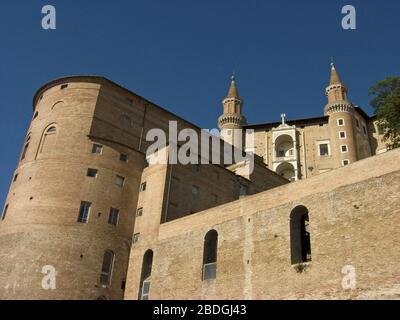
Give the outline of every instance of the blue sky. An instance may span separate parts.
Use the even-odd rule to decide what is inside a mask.
[[[4,202],[32,114],[31,98],[39,87],[49,80],[66,75],[88,74],[103,75],[204,128],[213,128],[221,111],[221,101],[227,92],[231,73],[235,71],[240,95],[245,99],[244,111],[249,123],[277,121],[281,112],[285,112],[290,119],[321,115],[326,101],[324,91],[329,75],[329,63],[332,55],[343,81],[349,86],[349,98],[370,113],[368,89],[376,81],[391,75],[399,75],[400,59],[399,20],[400,4],[398,0],[299,1],[223,0],[216,1],[162,0],[123,0],[105,1],[97,0],[71,1],[1,0],[0,5],[0,85],[1,89],[0,146],[0,207]],[[47,4],[53,4],[57,10],[57,30],[47,32],[41,28],[41,7]],[[348,3],[354,5],[357,11],[357,29],[349,31],[341,29],[341,8]]]

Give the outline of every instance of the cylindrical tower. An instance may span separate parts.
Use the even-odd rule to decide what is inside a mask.
[[[329,86],[326,89],[326,94],[328,98],[328,103],[324,109],[324,114],[329,116],[329,123],[332,146],[331,153],[335,163],[335,168],[349,164],[358,160],[354,126],[354,113],[355,111],[353,105],[347,98],[347,88],[343,84],[332,62],[331,67],[331,74]]]
[[[9,192],[0,226],[0,299],[122,299],[131,243],[139,185],[144,163],[144,154],[136,150],[136,137],[138,129],[133,123],[138,111],[130,106],[126,91],[115,89],[113,84],[101,77],[69,77],[53,81],[40,89],[34,97],[34,113]]]

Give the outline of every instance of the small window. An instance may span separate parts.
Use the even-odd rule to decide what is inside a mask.
[[[140,237],[140,233],[135,233],[137,234],[134,234],[132,241],[133,245],[134,244],[138,242]]]
[[[359,128],[360,128],[360,123],[358,119],[356,117],[355,122],[356,120],[356,127]]]
[[[29,143],[26,143],[23,150],[21,157],[21,160],[25,159],[27,151],[29,147]]]
[[[37,118],[38,116],[38,112],[37,111],[34,113],[33,120]]]
[[[56,133],[57,129],[56,131],[56,127],[53,126],[51,127],[48,129],[47,128],[46,134],[51,134]]]
[[[245,184],[240,184],[240,196],[244,196],[248,194],[248,186],[244,185]]]
[[[344,131],[340,131],[339,134],[339,138],[341,139],[345,139],[346,137],[346,132]]]
[[[192,188],[192,194],[196,196],[199,194],[200,188],[197,186],[193,185]]]
[[[344,126],[344,119],[338,119],[337,122],[338,126]]]
[[[144,192],[146,190],[147,184],[148,183],[144,182],[140,185],[140,192]]]
[[[123,292],[126,288],[126,280],[122,280],[121,285],[121,290],[123,290]]]
[[[320,156],[328,156],[329,154],[329,148],[327,143],[323,143],[319,144],[319,152]]]
[[[91,203],[89,202],[81,202],[81,204],[80,208],[77,222],[80,223],[87,223],[89,218],[90,213]]]
[[[347,145],[341,145],[341,152],[343,153],[347,153],[348,152],[348,148]]]
[[[141,207],[142,208],[138,208],[136,212],[136,217],[139,217],[143,215],[143,208]]]
[[[127,163],[128,161],[128,155],[126,154],[120,154],[120,161]]]
[[[121,176],[117,175],[116,178],[115,184],[120,187],[123,187],[125,182],[125,178]]]
[[[110,211],[108,223],[115,226],[118,224],[119,218],[119,210],[114,208],[111,208]]]
[[[114,256],[115,256],[113,252],[109,250],[106,250],[103,257],[103,262],[101,271],[100,280],[100,284],[103,286],[109,286],[111,283],[112,274],[114,261]]]
[[[230,135],[228,136],[232,135],[232,131],[233,130],[229,129],[225,132],[227,132],[227,135]]]
[[[65,84],[61,85],[61,90],[66,89],[68,86],[68,84]]]
[[[363,131],[364,135],[367,135],[367,130],[365,126],[363,124]]]
[[[89,177],[96,178],[97,176],[98,170],[96,169],[89,168],[87,171],[87,176]]]
[[[121,123],[125,125],[129,125],[131,124],[131,120],[130,117],[129,117],[126,115],[121,115],[119,119]]]
[[[351,162],[349,160],[345,159],[346,160],[342,160],[342,165],[345,166],[349,164]]]
[[[13,182],[16,182],[18,177],[18,173],[14,175]]]
[[[102,154],[103,146],[99,144],[93,144],[92,150],[92,154]]]
[[[3,211],[1,218],[1,220],[4,220],[6,216],[8,209],[9,205],[7,203]]]

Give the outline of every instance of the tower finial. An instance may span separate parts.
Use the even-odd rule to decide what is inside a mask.
[[[334,60],[332,56],[331,58],[331,64],[330,62],[331,69],[335,70],[333,69],[335,69],[334,63]]]
[[[237,90],[235,78],[235,74],[234,71],[231,77],[231,83],[228,94],[227,98],[239,98],[238,90]]]

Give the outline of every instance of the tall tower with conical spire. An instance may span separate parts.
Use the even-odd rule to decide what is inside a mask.
[[[240,97],[238,93],[235,76],[232,74],[231,83],[227,97],[222,101],[223,107],[223,114],[219,117],[218,122],[219,129],[221,130],[221,139],[229,143],[238,148],[243,148],[243,134],[241,129],[243,125],[246,125],[246,118],[242,115],[243,101]]]
[[[330,81],[326,91],[328,102],[324,109],[324,114],[329,116],[329,121],[331,133],[332,155],[336,163],[334,167],[339,167],[345,164],[351,163],[358,160],[357,154],[357,150],[354,127],[354,114],[355,112],[353,104],[348,100],[347,91],[347,87],[343,84],[335,67],[332,61],[331,66]]]

